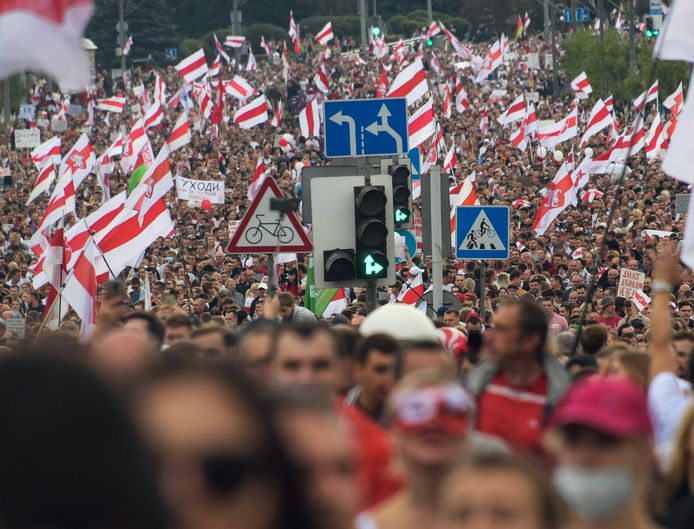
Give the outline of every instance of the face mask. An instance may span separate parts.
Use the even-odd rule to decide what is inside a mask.
[[[173,264],[174,262],[174,258],[170,256],[168,257],[167,258],[167,263],[169,264]]]
[[[603,469],[580,469],[569,467],[559,467],[554,474],[553,481],[559,493],[573,510],[580,516],[590,520],[606,518],[618,512],[626,506],[634,493],[632,478],[628,470],[619,467]]]

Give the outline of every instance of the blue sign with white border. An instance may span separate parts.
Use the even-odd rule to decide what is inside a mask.
[[[506,206],[458,206],[456,210],[456,258],[478,260],[504,260],[509,258],[510,244],[510,208]]]
[[[396,230],[396,232],[402,236],[405,240],[405,244],[408,250],[408,252],[411,257],[417,255],[417,242],[415,237],[413,233],[407,230]]]
[[[411,175],[412,180],[419,180],[421,177],[420,171],[421,165],[421,154],[419,148],[415,147],[408,151],[408,156],[411,162],[411,166],[412,170]]]
[[[382,98],[380,99],[365,99],[325,101],[323,108],[324,124],[325,151],[326,157],[343,157],[384,156],[408,153],[407,103],[405,98]]]

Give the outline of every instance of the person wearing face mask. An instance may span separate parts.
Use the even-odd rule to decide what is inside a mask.
[[[654,529],[658,527],[649,515],[647,494],[656,463],[653,447],[653,433],[644,390],[626,377],[601,377],[595,376],[580,381],[570,389],[550,419],[547,446],[555,456],[556,464],[553,476],[554,485],[571,510],[571,520],[568,529]]]

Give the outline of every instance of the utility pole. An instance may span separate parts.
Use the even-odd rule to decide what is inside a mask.
[[[627,16],[629,28],[629,58],[630,68],[632,72],[636,71],[635,43],[634,13],[634,5],[633,0],[627,0]]]
[[[5,77],[3,81],[3,105],[4,111],[3,113],[5,126],[9,126],[10,122],[11,115],[10,86],[10,77]]]
[[[232,31],[235,36],[240,36],[239,12],[238,7],[238,0],[233,0],[233,4],[232,17],[233,17],[232,24]],[[238,69],[240,61],[240,48],[235,48],[235,52],[236,66]]]
[[[599,29],[599,33],[600,37],[601,47],[604,47],[604,0],[598,0],[598,7]]]
[[[550,22],[550,37],[552,60],[553,97],[555,101],[559,93],[559,89],[557,71],[557,58],[555,38],[556,28],[555,29],[556,6],[553,2],[551,5]]]
[[[124,9],[124,0],[119,0],[119,35],[121,50],[121,74],[124,82],[125,80],[126,62],[126,58],[123,52],[124,47],[126,42],[125,32]]]
[[[427,0],[427,12],[428,22],[429,26],[430,26],[433,20],[432,7],[432,0]]]
[[[549,11],[549,0],[544,0],[543,10],[544,14],[544,22],[545,44],[547,45],[550,41],[550,34]]]
[[[366,0],[359,0],[359,9],[361,32],[361,46],[362,54],[366,55],[368,43],[367,42],[366,14],[367,9]]]
[[[576,32],[578,28],[577,13],[577,0],[571,0],[571,12],[572,28],[574,33]]]

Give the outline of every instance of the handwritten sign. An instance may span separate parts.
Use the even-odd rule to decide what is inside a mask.
[[[619,281],[618,288],[617,297],[622,297],[628,300],[632,299],[635,291],[642,290],[645,283],[645,273],[624,268],[622,268]]]
[[[12,332],[16,336],[21,339],[25,339],[26,329],[26,321],[22,318],[7,318],[5,322],[6,331]]]
[[[14,131],[15,139],[15,147],[19,149],[23,148],[32,149],[36,147],[41,143],[40,138],[40,130],[37,128],[33,128],[31,129],[18,129]]]

